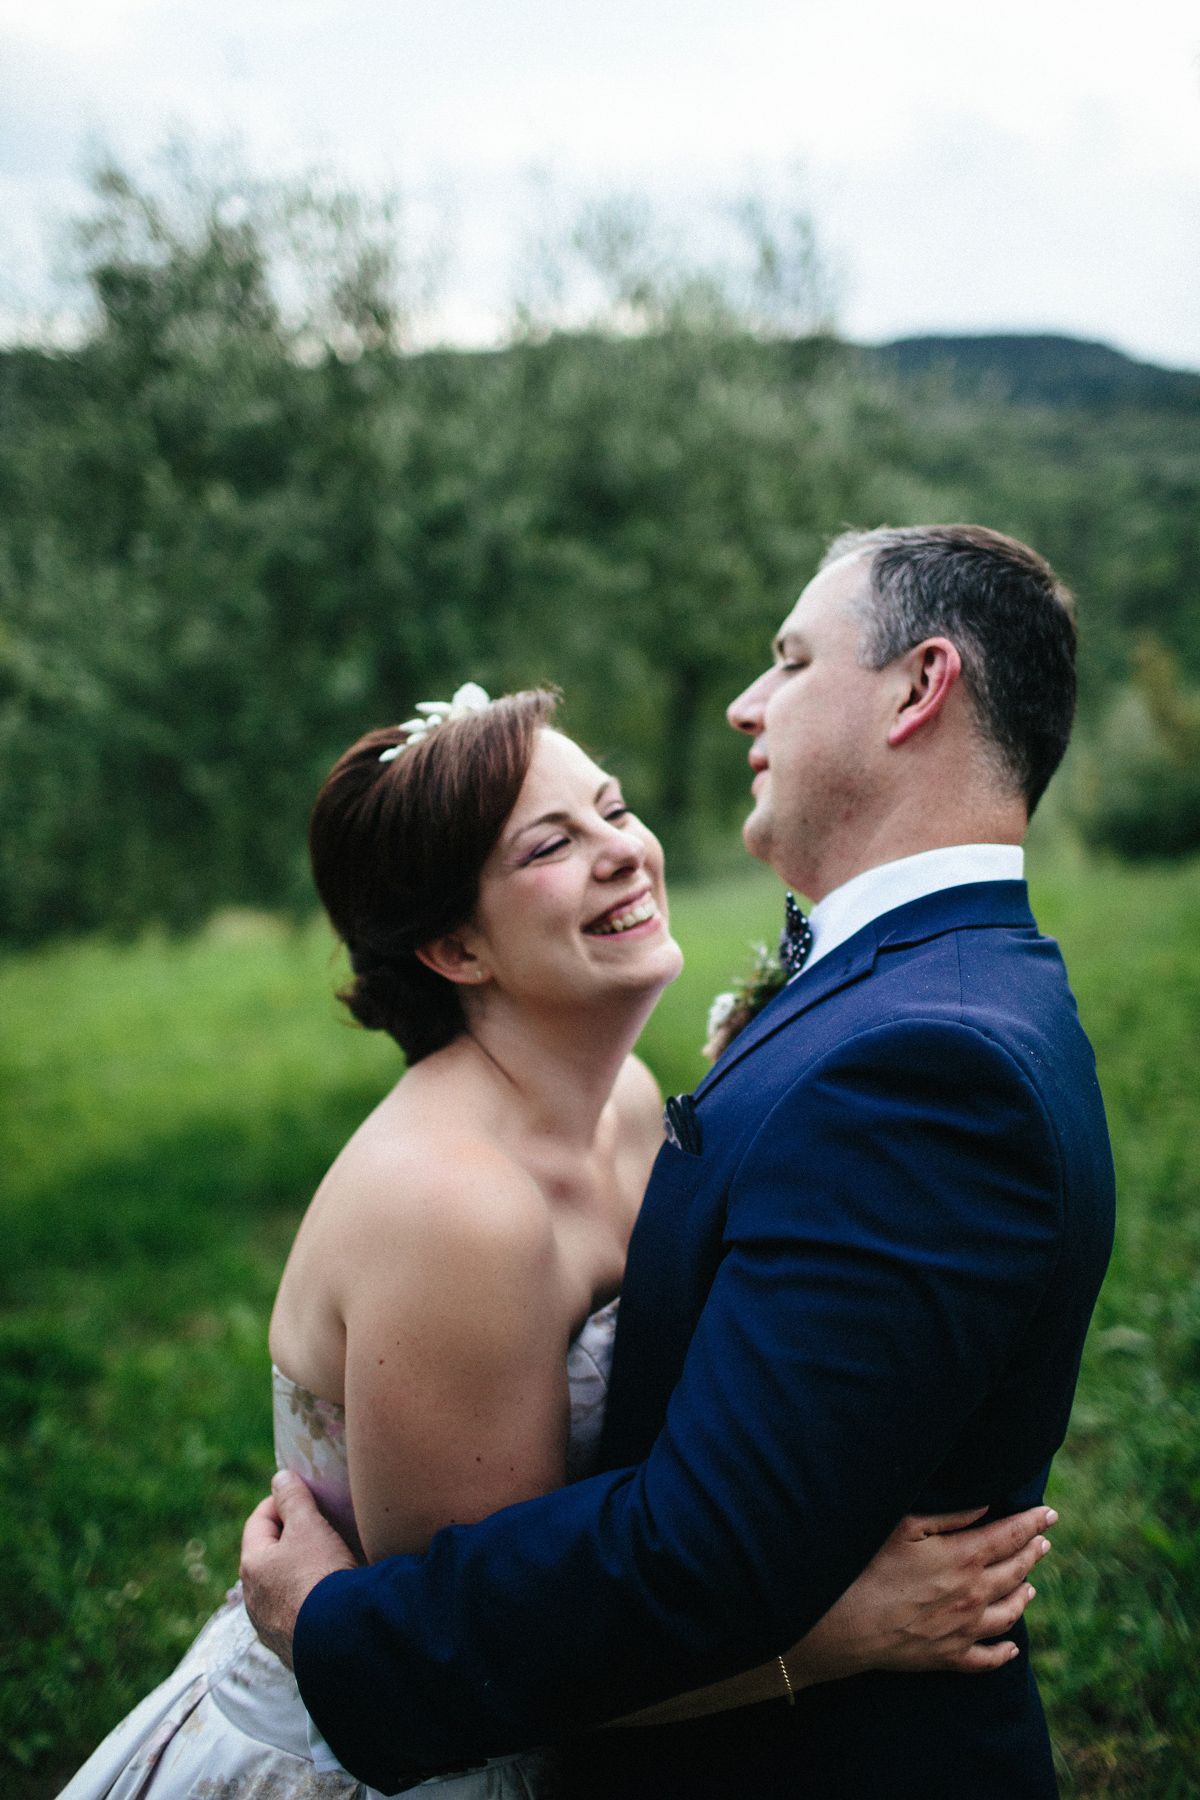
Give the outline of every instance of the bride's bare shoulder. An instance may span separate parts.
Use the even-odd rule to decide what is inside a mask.
[[[552,1225],[545,1199],[530,1175],[488,1137],[484,1122],[473,1116],[469,1094],[456,1093],[454,1083],[430,1080],[420,1065],[386,1097],[350,1139],[322,1183],[309,1214],[314,1227],[335,1235],[358,1268],[378,1255],[396,1252],[458,1254],[474,1250],[492,1256],[508,1245],[516,1258],[552,1242]]]
[[[505,1325],[494,1297],[507,1295],[514,1307],[531,1301],[545,1314],[561,1284],[553,1222],[544,1195],[522,1168],[493,1143],[463,1105],[451,1111],[439,1086],[405,1078],[360,1126],[328,1172],[301,1223],[279,1291],[271,1328],[272,1355],[287,1374],[330,1399],[343,1399],[346,1359],[355,1343],[371,1348],[396,1318],[420,1321],[469,1313]],[[470,1334],[460,1329],[455,1343],[470,1344]]]

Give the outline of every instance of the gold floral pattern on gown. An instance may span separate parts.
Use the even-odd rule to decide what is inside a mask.
[[[361,1547],[355,1525],[348,1468],[344,1406],[319,1398],[272,1366],[275,1451],[277,1467],[289,1469],[303,1477],[326,1517],[360,1556]]]

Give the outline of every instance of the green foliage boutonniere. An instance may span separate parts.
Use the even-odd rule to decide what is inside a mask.
[[[733,989],[716,997],[709,1012],[704,1056],[714,1062],[735,1038],[784,986],[789,979],[776,954],[762,943],[754,947],[754,964],[750,973],[739,981]]]

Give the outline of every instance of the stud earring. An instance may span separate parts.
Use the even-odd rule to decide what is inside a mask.
[[[483,968],[477,968],[475,972],[475,978],[480,981],[484,980],[486,972]]]

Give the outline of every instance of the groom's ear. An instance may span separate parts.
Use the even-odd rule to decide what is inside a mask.
[[[480,980],[481,965],[479,958],[470,951],[459,936],[445,935],[415,949],[415,954],[420,961],[434,972],[453,982],[474,985]]]
[[[898,747],[907,741],[922,727],[937,718],[963,672],[961,657],[956,646],[948,638],[936,637],[924,641],[897,660],[897,671],[903,682],[895,715],[886,739],[890,747]]]

